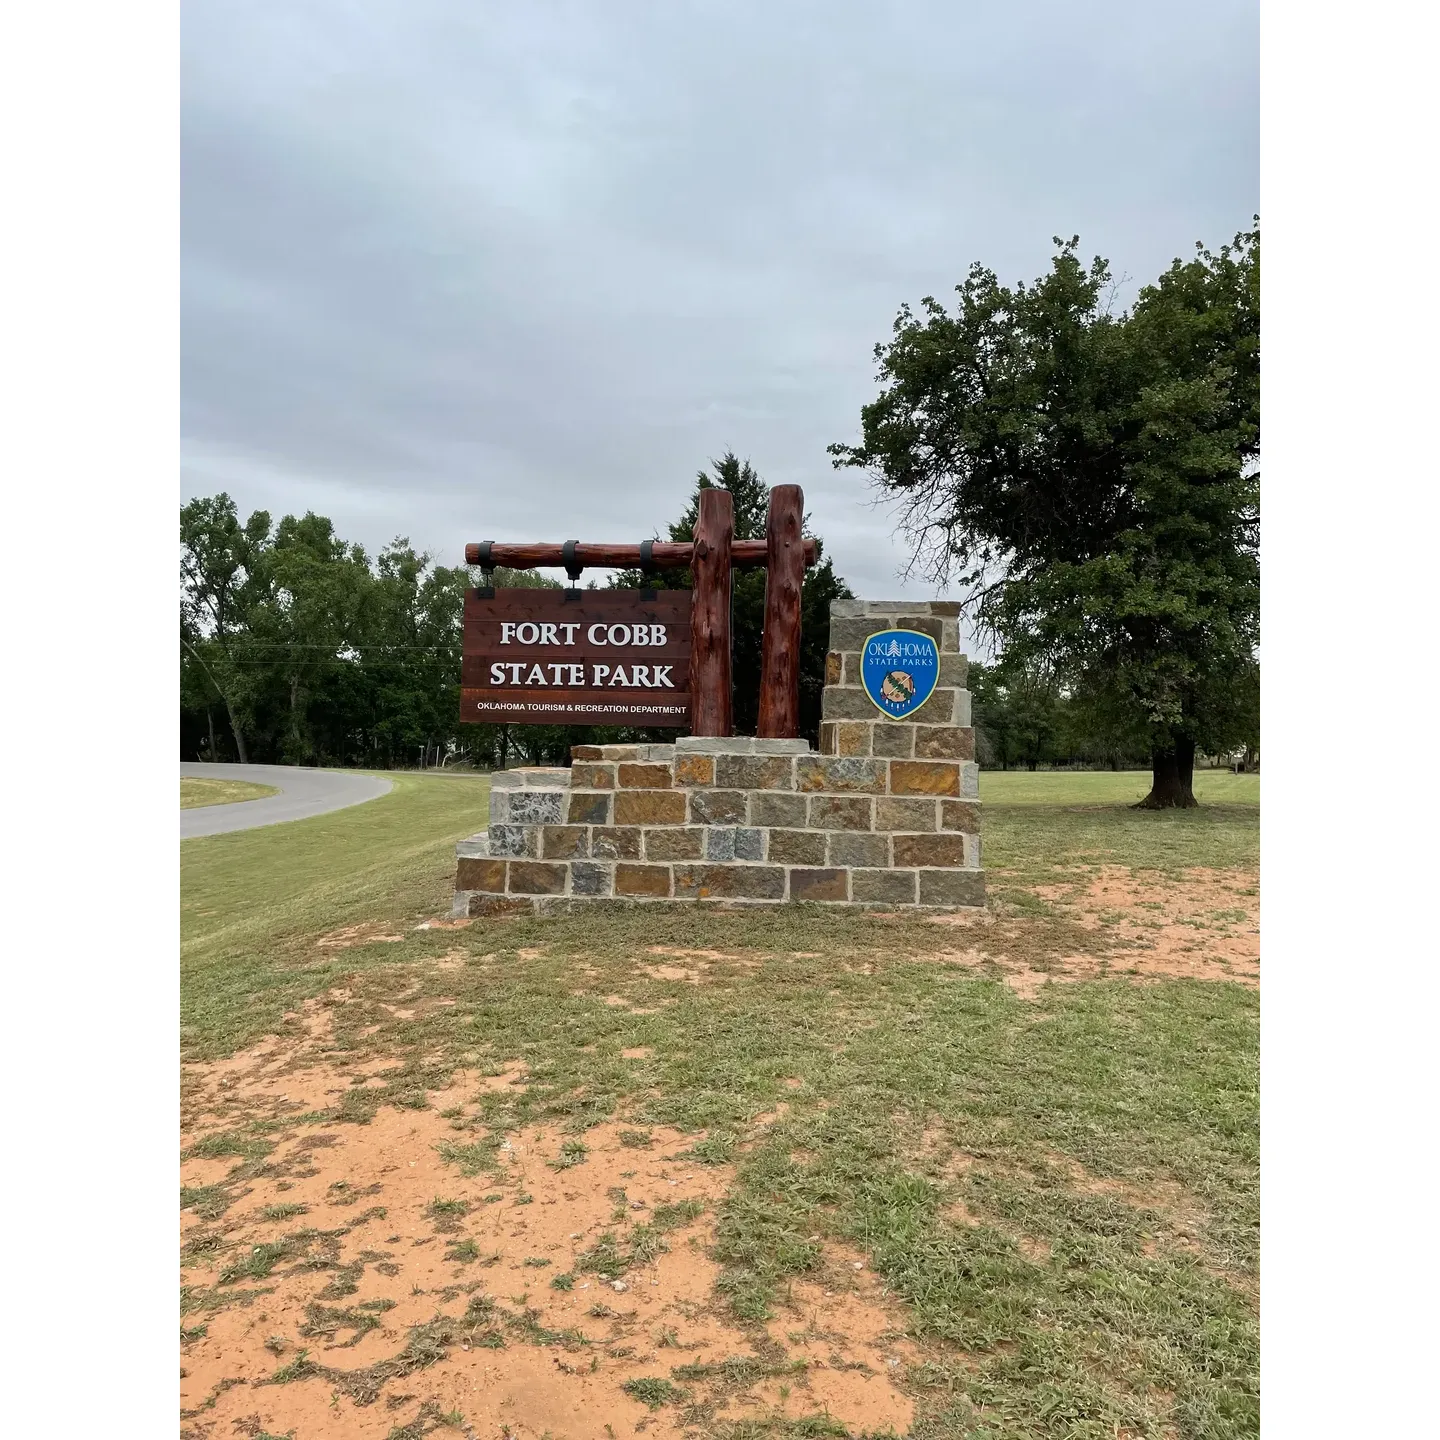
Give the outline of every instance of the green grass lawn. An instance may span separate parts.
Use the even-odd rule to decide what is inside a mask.
[[[239,781],[196,777],[180,777],[180,809],[196,808],[254,800],[280,793],[276,787]]]
[[[337,928],[364,922],[407,923],[447,910],[455,873],[454,843],[488,824],[488,777],[421,775],[398,772],[387,775],[393,790],[375,800],[311,819],[181,842],[181,945],[182,1037],[212,1054],[272,1029],[285,1009],[322,988],[332,966],[316,966],[314,940]]]
[[[918,1404],[914,1434],[927,1440],[1112,1440],[1119,1435],[1218,1440],[1258,1434],[1258,1001],[1235,983],[1109,979],[1046,986],[1024,1001],[983,966],[944,964],[944,951],[1022,952],[1030,965],[1106,941],[1059,915],[1004,906],[987,925],[961,927],[799,908],[759,913],[674,910],[477,921],[467,930],[415,931],[416,920],[445,911],[453,875],[453,841],[485,824],[483,780],[395,775],[389,796],[313,821],[183,842],[182,1011],[187,1054],[217,1057],[272,1030],[304,1038],[283,1012],[320,996],[333,1017],[332,1059],[393,1058],[399,1068],[316,1119],[364,1122],[379,1104],[422,1106],[460,1064],[494,1072],[519,1060],[531,1083],[479,1097],[476,1154],[525,1123],[552,1121],[578,1135],[605,1118],[692,1131],[695,1161],[736,1167],[716,1220],[715,1254],[723,1269],[716,1302],[743,1324],[767,1314],[830,1240],[858,1246],[902,1303],[910,1332],[929,1355],[903,1379]],[[1172,814],[1129,811],[1144,776],[984,775],[986,862],[1004,892],[1105,864],[1144,870],[1255,866],[1259,815],[1254,778],[1214,776],[1217,804]],[[655,977],[652,947],[713,952],[701,985]],[[404,938],[335,951],[315,947],[319,935],[370,921]],[[744,1433],[698,1417],[694,1433],[752,1440]],[[754,1121],[789,1105],[768,1127]]]
[[[985,771],[980,772],[981,801],[998,806],[1035,804],[1047,806],[1126,805],[1140,801],[1151,789],[1150,771]],[[1237,775],[1222,770],[1202,770],[1195,772],[1193,789],[1201,805],[1232,805],[1259,806],[1260,777],[1256,775]]]
[[[1198,809],[1151,812],[1129,808],[1149,791],[1149,772],[983,772],[979,779],[983,806],[982,860],[998,893],[1012,893],[1016,886],[1042,883],[1107,864],[1171,873],[1194,867],[1258,869],[1259,858],[1259,777],[1218,771],[1197,771],[1194,786]]]

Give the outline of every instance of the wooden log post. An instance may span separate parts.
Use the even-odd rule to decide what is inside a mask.
[[[691,670],[691,733],[697,736],[726,737],[733,733],[731,665],[731,585],[734,524],[732,495],[719,487],[700,490],[698,516],[694,534]]]
[[[757,733],[760,737],[790,739],[798,736],[801,621],[801,603],[806,557],[802,537],[804,495],[800,486],[782,484],[771,491],[766,531],[767,569]]]

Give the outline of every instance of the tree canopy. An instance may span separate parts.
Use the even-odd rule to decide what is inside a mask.
[[[1155,776],[1147,806],[1194,804],[1191,776],[1196,749],[1215,751],[1258,738],[1259,492],[1259,224],[1228,245],[1175,262],[1126,309],[1116,309],[1110,266],[1100,258],[1081,264],[1077,240],[1060,241],[1049,272],[1031,284],[1002,285],[991,270],[972,264],[953,314],[932,297],[899,311],[890,343],[876,346],[881,394],[861,410],[862,443],[831,445],[836,465],[864,467],[881,491],[896,498],[917,568],[934,580],[964,585],[976,619],[1014,664],[1039,665],[1113,732],[1144,735]]]
[[[274,522],[261,510],[240,523],[232,497],[223,494],[193,500],[181,510],[181,631],[182,745],[219,759],[223,749],[214,724],[218,708],[235,758],[304,763],[395,764],[413,760],[453,735],[459,703],[460,619],[466,571],[435,566],[401,537],[371,562],[362,547],[341,541],[329,520],[311,513]]]
[[[464,752],[481,764],[505,766],[515,755],[530,763],[567,764],[572,744],[673,737],[674,730],[648,732],[620,727],[461,725],[458,718],[465,569],[440,567],[399,538],[375,557],[336,536],[331,520],[311,514],[274,520],[259,510],[242,523],[230,495],[194,499],[181,509],[181,615],[182,753],[220,759],[388,766],[418,763],[424,756]],[[831,600],[850,593],[825,559],[807,573],[802,595],[801,728],[817,739]],[[733,593],[733,669],[737,730],[752,734],[757,714],[765,577],[759,570],[736,574]],[[770,487],[730,453],[698,477],[688,510],[668,529],[671,538],[690,540],[702,487],[719,483],[734,495],[737,538],[764,538]],[[494,578],[498,588],[557,587],[559,582],[534,571],[500,570]],[[689,573],[666,572],[652,578],[655,584],[689,587]],[[640,586],[645,579],[636,571],[618,574],[613,583]]]

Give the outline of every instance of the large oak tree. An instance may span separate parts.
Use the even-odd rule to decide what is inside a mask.
[[[1143,733],[1152,754],[1153,780],[1146,807],[1193,806],[1193,756],[1256,740],[1259,567],[1259,222],[1229,245],[1175,262],[1126,309],[1116,308],[1108,263],[1081,264],[1077,240],[1060,242],[1049,272],[1031,285],[1006,286],[981,264],[970,267],[953,314],[932,297],[899,312],[890,343],[876,346],[881,394],[862,409],[862,443],[830,446],[837,466],[863,466],[883,492],[896,498],[921,573],[965,586],[976,619],[1015,663],[1042,663],[1115,730]]]

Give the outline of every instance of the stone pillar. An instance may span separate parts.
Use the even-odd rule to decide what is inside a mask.
[[[980,805],[969,692],[965,687],[969,662],[959,649],[959,606],[956,602],[842,600],[833,602],[819,745],[823,755],[865,757],[885,763],[885,796],[876,799],[874,829],[892,833],[892,867],[917,869],[920,905],[980,905],[985,902],[980,850]],[[897,721],[884,716],[861,684],[861,658],[867,637],[890,628],[914,630],[932,637],[939,650],[939,672],[932,696],[906,719]]]

